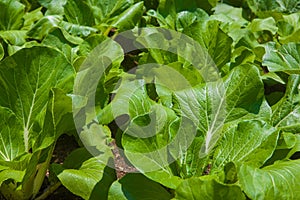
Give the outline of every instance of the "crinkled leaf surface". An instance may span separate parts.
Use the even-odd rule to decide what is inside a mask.
[[[34,48],[20,50],[12,56],[7,58],[0,63],[0,90],[2,94],[0,98],[0,105],[8,108],[12,110],[22,125],[21,131],[23,132],[22,139],[25,146],[25,151],[29,150],[37,136],[38,131],[34,126],[43,126],[43,116],[45,115],[46,107],[49,97],[49,93],[52,87],[58,87],[70,91],[72,84],[71,80],[72,80],[74,71],[72,66],[67,61],[64,55],[50,48],[42,47],[32,47]]]
[[[300,187],[299,183],[300,173],[299,169],[300,165],[300,160],[294,160],[292,161],[280,161],[272,165],[260,169],[243,164],[239,169],[238,175],[241,186],[249,198],[261,200],[266,199],[285,199],[289,200],[296,199],[300,196],[300,192],[298,188]]]
[[[272,42],[267,44],[265,48],[266,52],[266,53],[263,58],[263,65],[268,67],[269,72],[279,72],[281,71],[289,73],[295,73],[299,74],[300,72],[299,66],[300,62],[300,58],[299,54],[300,50],[300,44],[296,43],[291,43],[285,44],[276,49],[276,47],[274,42]]]
[[[8,161],[12,161],[13,159],[17,157],[24,152],[25,148],[23,141],[23,136],[22,127],[21,123],[17,118],[10,110],[6,108],[0,107],[0,113],[1,111],[0,120],[0,126],[2,127],[0,133],[0,139],[1,143],[0,148],[0,160]]]
[[[221,68],[230,60],[232,39],[220,29],[220,25],[218,21],[212,20],[206,22],[204,26],[202,22],[194,23],[193,25],[183,30],[183,33],[186,34],[194,39],[198,42],[199,42],[202,47],[206,48],[209,54],[214,61],[216,66],[219,68]]]
[[[237,124],[225,126],[223,132],[223,136],[215,151],[212,166],[215,167],[223,167],[226,163],[230,162],[234,162],[249,163],[249,165],[257,166],[261,166],[272,154],[276,146],[278,135],[275,128],[272,127],[266,123],[261,121],[251,120],[247,121],[242,121]]]
[[[205,142],[202,150],[204,154],[208,154],[220,138],[221,134],[220,129],[224,123],[240,119],[241,117],[245,116],[249,113],[258,113],[259,111],[260,98],[262,98],[262,94],[263,86],[256,68],[251,66],[241,66],[236,68],[225,78],[224,83],[220,82],[216,83],[208,83],[204,85],[201,85],[196,88],[181,91],[175,93],[178,102],[179,108],[178,108],[181,115],[191,119],[205,137]]]
[[[299,1],[297,0],[278,0],[274,1],[270,0],[248,0],[247,2],[252,11],[257,15],[261,17],[265,17],[271,14],[274,14],[276,17],[276,14],[281,13],[292,13],[296,12],[300,10]]]

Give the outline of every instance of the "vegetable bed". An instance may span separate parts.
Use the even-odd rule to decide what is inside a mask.
[[[0,199],[15,200],[40,199],[78,199],[139,200],[148,199],[225,200],[242,199],[265,200],[300,200],[300,2],[296,0],[70,0],[0,0]]]

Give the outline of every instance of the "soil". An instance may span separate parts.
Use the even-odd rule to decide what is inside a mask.
[[[114,140],[111,144],[112,144],[113,148],[114,160],[115,168],[118,180],[119,179],[120,179],[128,173],[134,173],[139,171],[126,160],[125,161],[124,156],[122,156],[119,150],[119,149],[116,144]]]

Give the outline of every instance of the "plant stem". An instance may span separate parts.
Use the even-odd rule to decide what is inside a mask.
[[[53,185],[49,186],[49,187],[44,193],[39,196],[40,197],[35,198],[35,200],[43,200],[45,199],[50,195],[57,189],[61,186],[61,182],[58,182]]]
[[[38,171],[35,177],[33,184],[33,197],[38,194],[39,191],[45,178],[46,172],[49,166],[52,156],[55,146],[55,142],[50,148],[46,161],[43,163],[39,164],[37,171],[38,169]]]

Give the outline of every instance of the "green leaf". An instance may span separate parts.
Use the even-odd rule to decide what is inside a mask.
[[[273,125],[285,131],[290,131],[294,133],[298,133],[300,130],[299,116],[300,112],[300,103],[299,105],[300,99],[299,90],[300,80],[300,76],[298,75],[290,75],[289,80],[285,94],[279,102],[272,107],[273,112],[272,117],[272,119]]]
[[[150,180],[145,177],[144,175],[140,174],[126,174],[123,178],[116,182],[114,182],[110,188],[108,196],[108,200],[117,200],[115,199],[122,200],[130,199],[134,200],[145,199],[154,200],[158,199],[163,200],[167,200],[171,198],[171,196],[169,192],[164,188],[156,182]]]
[[[71,97],[67,96],[64,91],[56,88],[52,88],[49,97],[45,119],[45,123],[42,131],[38,136],[37,140],[35,142],[33,147],[33,151],[42,150],[54,143],[58,139],[61,134],[66,133],[74,129],[75,129],[73,121],[72,108],[72,101]]]
[[[67,169],[62,172],[63,173],[57,174],[59,179],[65,187],[73,193],[87,200],[90,196],[94,187],[97,183],[97,182],[101,180],[105,166],[106,165],[102,165],[96,160],[98,159],[90,159],[92,160],[87,160],[79,170],[71,169]]]
[[[22,128],[21,122],[19,120],[10,110],[6,108],[0,107],[0,125],[1,129],[0,134],[0,139],[1,143],[0,148],[0,160],[9,161],[13,161],[13,160],[24,152],[25,148],[22,137],[23,137]]]
[[[64,7],[62,7],[66,4],[67,0],[38,0],[38,1],[43,7],[47,8],[46,15],[62,15],[64,12]]]
[[[230,61],[232,39],[220,29],[220,22],[216,21],[212,20],[214,21],[208,21],[204,26],[202,22],[195,23],[191,26],[183,30],[183,33],[189,36],[199,42],[202,47],[206,48],[209,54],[215,63],[215,64],[219,69],[223,67],[226,63]]]
[[[268,199],[294,199],[299,197],[300,193],[298,189],[300,186],[298,180],[300,176],[299,166],[300,168],[300,160],[295,160],[293,161],[280,161],[272,165],[260,169],[253,167],[244,164],[240,166],[238,173],[239,182],[242,188],[250,199],[255,199],[259,200]]]
[[[73,24],[85,26],[91,26],[95,25],[95,22],[92,10],[91,9],[86,2],[82,1],[70,0],[68,0],[64,6],[64,13],[66,18],[68,22]]]
[[[20,46],[24,44],[26,42],[27,34],[26,36],[26,31],[18,30],[10,30],[6,31],[0,31],[0,38],[1,38],[7,43],[12,45],[16,45]]]
[[[5,54],[3,47],[3,46],[0,42],[0,61],[4,58],[4,54]]]
[[[111,24],[114,27],[118,28],[119,32],[131,29],[138,23],[141,18],[143,13],[143,9],[144,5],[143,6],[143,1],[142,1],[133,5],[126,10],[121,14],[118,17],[118,18],[114,20]]]
[[[300,135],[298,134],[296,134],[295,137],[296,138],[296,142],[294,146],[291,150],[287,156],[287,158],[289,158],[295,153],[300,152]]]
[[[204,23],[207,19],[208,21],[208,16],[206,12],[201,9],[197,8],[196,10],[192,12],[190,11],[182,11],[178,13],[177,12],[176,23],[176,30],[179,31],[183,31],[184,29],[188,29],[192,24],[197,23]]]
[[[1,186],[3,182],[7,180],[12,179],[18,182],[21,182],[25,174],[25,171],[13,170],[14,169],[10,169],[6,170],[0,171],[0,186]],[[3,188],[0,188],[1,193],[2,192],[1,189]]]
[[[32,47],[34,48],[20,50],[0,63],[0,91],[3,94],[0,98],[0,105],[11,109],[15,114],[18,119],[20,119],[22,126],[21,130],[23,133],[22,139],[25,145],[25,151],[28,152],[37,136],[38,136],[39,130],[38,126],[42,127],[49,93],[52,87],[58,87],[64,89],[69,92],[72,87],[72,82],[74,72],[73,68],[62,54],[50,48],[42,47]],[[51,59],[55,57],[57,59]]]
[[[52,15],[54,16],[49,15],[42,18],[36,23],[34,25],[28,32],[27,35],[31,38],[38,39],[36,40],[41,40],[52,30],[57,27],[59,27],[59,23],[62,21],[62,17],[57,15]]]
[[[229,199],[234,200],[241,200],[246,199],[240,187],[236,185],[234,185],[224,184],[219,182],[212,176],[204,176],[199,178],[197,177],[190,178],[183,181],[178,187],[175,191],[175,199],[178,200],[216,200],[214,199],[227,200]]]
[[[90,52],[92,52],[93,49],[102,42],[106,39],[108,38],[104,36],[99,34],[94,34],[96,35],[93,35],[85,39],[86,40],[82,42],[79,47],[80,55],[87,56],[88,56]]]
[[[81,37],[85,36],[85,37],[91,34],[92,33],[96,33],[98,30],[94,28],[89,26],[85,26],[71,23],[63,21],[60,24],[61,28],[62,27],[69,33],[76,36],[81,36]]]
[[[256,19],[252,20],[251,25],[250,23],[249,28],[252,32],[256,32],[265,30],[270,31],[273,35],[277,32],[278,28],[277,29],[276,23],[274,19],[275,18],[270,17],[269,18],[261,19]]]
[[[300,58],[299,54],[300,50],[300,44],[294,43],[283,44],[283,45],[279,47],[280,48],[276,47],[274,42],[269,42],[265,47],[266,53],[263,57],[263,60],[262,64],[267,67],[270,72],[280,72],[282,71],[288,73],[295,73],[299,74],[300,72],[300,67],[299,69],[300,62]]]
[[[106,164],[113,162],[112,157],[112,153],[107,152],[103,154],[96,157],[91,157],[90,153],[86,149],[82,148],[71,153],[67,163],[62,167],[69,167],[65,169],[56,164],[52,165],[54,171],[59,179],[65,187],[73,193],[85,199],[89,199],[91,196],[94,188],[97,184],[99,182],[107,175],[106,172],[107,168]],[[108,181],[104,183],[108,188],[111,183],[111,180],[106,180]],[[115,180],[115,177],[111,177],[111,179]]]
[[[1,0],[0,3],[0,11],[1,9],[0,16],[0,30],[17,30],[21,28],[23,24],[24,20],[23,17],[25,10],[25,6],[22,4],[17,0]]]
[[[224,78],[224,86],[222,82],[202,84],[194,88],[181,91],[175,93],[179,107],[177,112],[183,116],[191,119],[205,137],[202,152],[206,154],[212,150],[222,134],[220,129],[224,123],[234,121],[248,115],[249,113],[258,114],[260,109],[261,99],[263,96],[263,85],[259,75],[258,70],[254,67],[245,65],[247,66],[241,66],[234,68],[228,76]]]
[[[300,13],[294,13],[292,14],[283,16],[283,19],[278,20],[277,24],[278,28],[279,39],[281,43],[285,44],[291,42],[300,42],[300,38],[298,36],[300,32],[300,28],[299,24],[300,20]]]
[[[249,121],[243,121],[233,125],[225,126],[223,132],[223,137],[220,141],[214,153],[214,157],[212,167],[223,167],[227,163],[232,162],[239,163],[246,163],[250,165],[260,167],[272,154],[275,149],[278,137],[278,133],[275,128],[262,121],[251,120]]]
[[[297,0],[279,0],[275,1],[269,0],[248,0],[247,2],[249,6],[254,13],[260,17],[267,17],[271,15],[278,16],[282,13],[292,13],[297,12],[300,10],[299,1]]]
[[[22,28],[22,30],[29,30],[34,24],[34,23],[43,17],[43,14],[41,10],[42,8],[40,7],[30,12],[28,12],[25,14],[23,18],[24,18],[24,24]]]

